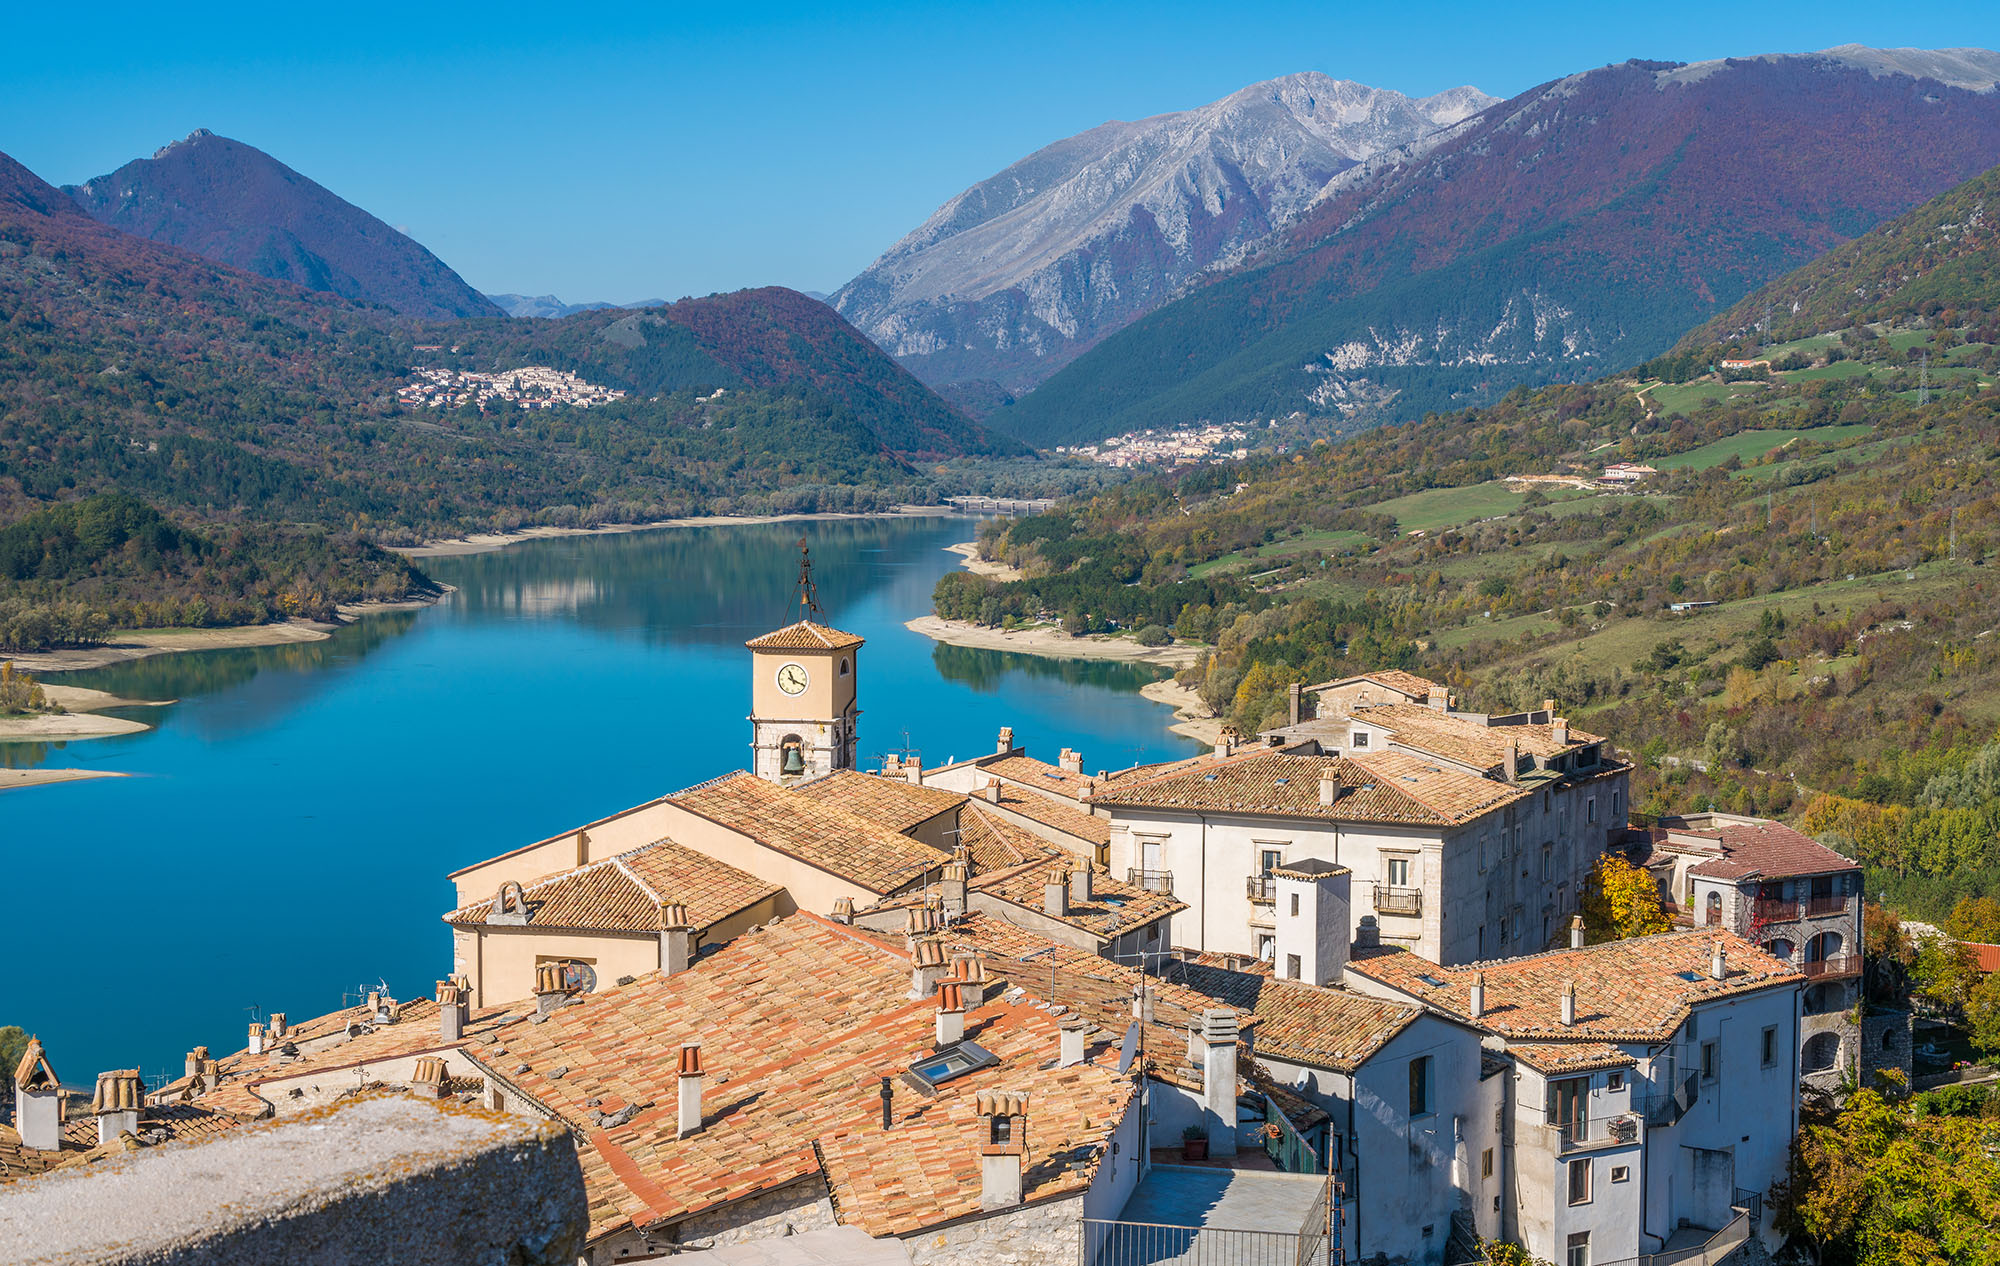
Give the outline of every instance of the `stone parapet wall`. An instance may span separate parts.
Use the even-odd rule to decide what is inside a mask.
[[[1073,1266],[1079,1260],[1083,1202],[1080,1196],[1021,1207],[902,1238],[914,1266]]]

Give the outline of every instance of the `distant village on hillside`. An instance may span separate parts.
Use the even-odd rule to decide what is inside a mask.
[[[1219,461],[1246,457],[1249,450],[1242,444],[1249,436],[1242,428],[1211,424],[1168,431],[1146,430],[1113,437],[1094,444],[1069,447],[1058,446],[1055,451],[1084,457],[1101,464],[1117,467]]]
[[[522,409],[547,409],[563,406],[586,408],[623,399],[627,392],[590,383],[575,374],[543,366],[528,366],[492,373],[418,366],[412,372],[412,382],[396,391],[397,402],[409,407],[450,408],[476,407],[482,410],[512,403]]]

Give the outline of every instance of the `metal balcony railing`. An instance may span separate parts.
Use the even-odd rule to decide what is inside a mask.
[[[1751,905],[1752,915],[1755,920],[1762,923],[1782,922],[1794,920],[1800,916],[1799,903],[1793,899],[1760,899],[1753,900]]]
[[[1246,895],[1252,902],[1275,903],[1275,878],[1268,874],[1248,876],[1246,883]]]
[[[1546,1123],[1545,1127],[1556,1135],[1559,1151],[1567,1151],[1590,1145],[1637,1142],[1642,1119],[1639,1113],[1627,1112]]]
[[[1678,1122],[1699,1098],[1699,1071],[1691,1071],[1676,1078],[1670,1074],[1659,1089],[1650,1095],[1646,1103],[1644,1113],[1647,1124],[1656,1127],[1670,1126]]]
[[[1128,885],[1148,891],[1172,895],[1172,872],[1166,871],[1147,870],[1138,868],[1128,868],[1126,881]]]
[[[1861,956],[1856,954],[1841,954],[1809,961],[1800,965],[1801,972],[1809,978],[1844,977],[1860,974],[1862,966]]]
[[[1421,889],[1377,886],[1374,891],[1373,908],[1377,913],[1410,916],[1420,915],[1422,911],[1422,893]]]

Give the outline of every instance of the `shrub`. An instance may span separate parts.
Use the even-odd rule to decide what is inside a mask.
[[[1161,647],[1169,645],[1174,641],[1173,636],[1164,627],[1157,624],[1148,624],[1138,630],[1134,637],[1142,645],[1150,647]]]

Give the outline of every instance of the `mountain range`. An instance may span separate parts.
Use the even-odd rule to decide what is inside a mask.
[[[1385,151],[1410,145],[1491,105],[1494,99],[1468,86],[1423,99],[1305,72],[1253,85],[1201,108],[1128,122],[1113,121],[1046,147],[955,196],[832,297],[834,307],[933,386],[987,380],[1015,392],[1031,387],[1106,335],[1169,299],[1189,278],[1240,259],[1244,252],[1311,206],[1331,178]]]
[[[1849,47],[1817,53],[1686,64],[1634,61],[1568,76],[1491,107],[1441,134],[1337,175],[1311,210],[1264,244],[1256,257],[1108,337],[992,421],[1033,444],[1074,442],[1161,424],[1318,414],[1360,425],[1487,399],[1515,385],[1594,376],[1647,358],[1750,290],[2000,160],[2000,54],[1974,50],[1877,50]]]
[[[389,307],[405,315],[428,319],[499,315],[500,309],[416,241],[256,148],[200,129],[146,157],[64,192],[99,223],[266,277]]]

